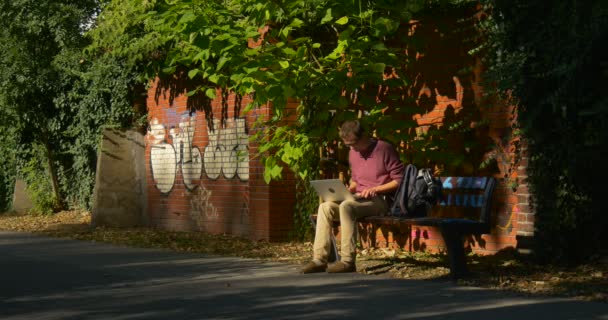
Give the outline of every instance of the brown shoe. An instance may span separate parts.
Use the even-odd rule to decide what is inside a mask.
[[[325,272],[327,268],[327,264],[323,263],[325,264],[318,265],[311,261],[302,267],[301,272],[301,273],[305,274],[312,273]]]
[[[354,262],[352,263],[347,263],[340,261],[328,266],[326,270],[329,273],[341,273],[356,272],[356,266]]]

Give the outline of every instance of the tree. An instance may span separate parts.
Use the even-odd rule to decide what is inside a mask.
[[[529,146],[528,180],[531,186],[532,199],[536,213],[535,232],[536,252],[543,261],[577,262],[592,256],[607,243],[608,223],[602,185],[608,178],[603,157],[608,152],[608,100],[605,89],[608,84],[608,50],[604,44],[608,38],[608,8],[603,1],[511,1],[493,0],[484,2],[492,14],[486,29],[489,39],[487,60],[489,80],[503,93],[507,92],[518,106],[518,118],[521,131]]]
[[[240,95],[252,95],[253,101],[246,110],[270,103],[273,109],[272,117],[260,125],[259,134],[264,136],[260,151],[264,154],[265,178],[269,181],[280,177],[284,163],[304,179],[314,174],[318,161],[314,156],[318,147],[336,138],[338,123],[365,113],[365,121],[378,129],[380,135],[394,142],[411,142],[418,139],[412,115],[423,110],[412,97],[402,94],[418,86],[407,70],[422,48],[419,35],[411,36],[411,20],[448,7],[472,7],[470,1],[398,1],[394,0],[360,1],[291,0],[279,1],[245,0],[221,1],[113,1],[104,9],[92,34],[94,49],[105,48],[107,54],[127,59],[146,68],[145,77],[160,77],[160,88],[173,88],[173,94],[186,93],[189,97],[189,107],[210,113],[209,101],[214,98],[217,88]],[[420,150],[426,150],[425,157],[419,151],[417,161],[459,158],[436,152],[440,139],[425,138]],[[296,110],[285,109],[289,98],[300,102]],[[282,120],[295,115],[296,121],[286,125]],[[259,41],[259,47],[249,47],[249,40]],[[403,150],[409,160],[414,156],[411,151]],[[438,136],[438,131],[428,134]]]
[[[66,175],[76,163],[70,153],[70,148],[79,138],[74,126],[86,124],[78,118],[85,112],[94,113],[94,106],[89,110],[81,110],[66,97],[73,97],[78,86],[76,79],[65,67],[72,62],[82,60],[81,50],[89,43],[85,34],[99,8],[99,4],[94,0],[64,1],[55,1],[8,0],[0,3],[0,49],[3,53],[0,63],[0,103],[2,103],[2,126],[12,130],[11,136],[17,148],[16,160],[29,187],[37,191],[41,201],[46,201],[45,210],[62,208],[66,199],[66,192],[61,192],[62,185],[69,185]],[[42,195],[47,192],[45,185],[49,185],[52,191],[50,195]],[[82,68],[74,67],[72,71],[82,71]],[[104,123],[97,123],[95,129]]]

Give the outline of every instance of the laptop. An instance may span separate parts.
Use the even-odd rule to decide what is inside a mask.
[[[326,179],[324,180],[311,180],[310,182],[312,186],[316,191],[319,196],[325,201],[331,201],[340,202],[346,200],[355,200],[356,198],[347,188],[344,184],[340,179]]]

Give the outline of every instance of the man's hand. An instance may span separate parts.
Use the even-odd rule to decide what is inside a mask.
[[[360,194],[362,198],[367,199],[371,198],[377,195],[378,193],[375,187],[373,188],[371,188],[363,190]]]
[[[356,183],[352,182],[347,186],[347,187],[349,191],[349,192],[354,194],[356,191],[356,185],[357,187]]]

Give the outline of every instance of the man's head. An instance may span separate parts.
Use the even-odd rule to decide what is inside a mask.
[[[369,144],[369,140],[364,129],[361,124],[358,120],[349,120],[344,122],[340,128],[340,132],[339,134],[345,145],[357,151],[361,151],[365,149]]]

